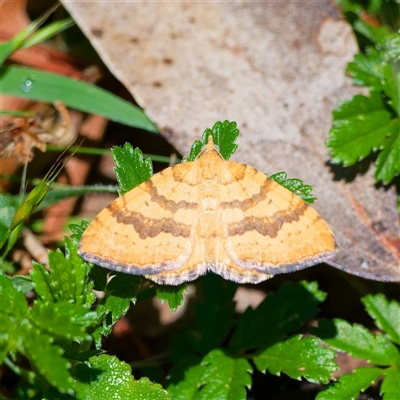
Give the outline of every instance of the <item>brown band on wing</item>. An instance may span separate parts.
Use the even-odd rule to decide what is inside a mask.
[[[255,230],[260,234],[264,236],[268,236],[272,238],[276,237],[284,224],[299,220],[308,207],[306,203],[303,203],[300,208],[283,211],[285,210],[281,210],[275,213],[270,217],[253,217],[255,216],[246,217],[238,222],[230,223],[228,226],[228,234],[231,236],[242,235],[249,231]]]
[[[176,237],[180,236],[186,238],[190,237],[190,230],[191,226],[177,222],[172,218],[152,218],[144,217],[141,213],[129,211],[125,209],[120,209],[112,204],[106,208],[109,210],[113,218],[119,223],[127,225],[132,225],[141,239],[149,238],[154,238],[162,232],[169,233],[173,236]]]
[[[247,199],[242,201],[238,200],[234,200],[227,202],[221,202],[221,208],[225,209],[232,208],[238,208],[245,211],[255,206],[259,203],[266,200],[268,193],[271,189],[271,185],[274,186],[276,185],[274,181],[271,180],[266,177],[265,184],[260,186],[260,191]],[[266,207],[271,201],[270,199],[266,204]]]
[[[185,200],[181,200],[177,202],[168,199],[163,195],[159,195],[157,189],[151,180],[149,180],[143,184],[143,189],[148,192],[151,198],[151,201],[157,203],[161,207],[170,211],[173,213],[181,209],[194,209],[198,208],[198,203],[189,202]],[[188,192],[188,198],[190,195]]]

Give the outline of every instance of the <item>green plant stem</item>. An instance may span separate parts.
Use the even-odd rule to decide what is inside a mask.
[[[111,150],[104,149],[100,149],[88,147],[83,147],[71,146],[68,151],[73,152],[80,154],[103,155],[111,155]],[[143,156],[146,158],[150,158],[154,161],[169,164],[171,160],[170,157],[144,153]],[[64,150],[62,147],[52,145],[48,145],[47,148],[48,151],[61,152]],[[180,162],[180,158],[176,158],[175,163]]]

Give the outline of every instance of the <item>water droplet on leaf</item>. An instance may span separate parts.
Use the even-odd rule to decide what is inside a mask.
[[[36,86],[36,84],[35,79],[36,79],[35,75],[31,75],[29,76],[23,76],[21,79],[21,83],[20,88],[24,93],[28,93],[32,91]]]

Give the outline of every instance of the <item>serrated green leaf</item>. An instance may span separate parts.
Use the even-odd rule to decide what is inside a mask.
[[[370,97],[360,95],[354,96],[351,100],[343,102],[338,107],[333,113],[333,127],[330,132],[330,136],[325,143],[330,149],[333,163],[342,163],[346,166],[350,166],[369,155],[372,151],[380,148],[387,137],[390,133],[391,119],[391,115],[384,107],[380,93],[376,92],[372,92]]]
[[[19,349],[18,342],[20,338],[20,335],[18,331],[18,325],[19,321],[14,320],[11,315],[1,312],[0,313],[0,322],[1,320],[0,329],[0,363],[3,363],[4,358],[6,357],[9,352],[13,352]]]
[[[388,129],[388,132],[391,136],[383,142],[383,148],[377,157],[376,166],[375,179],[383,181],[384,184],[388,183],[396,176],[400,173],[400,120],[394,119],[391,123]]]
[[[169,400],[168,394],[160,385],[151,383],[146,377],[134,382],[131,372],[131,368],[128,364],[119,361],[115,356],[101,355],[96,357],[91,357],[89,361],[90,367],[86,364],[80,364],[76,367],[74,388],[78,398],[87,400],[110,399],[120,399],[129,400],[146,399]]]
[[[387,40],[386,46],[387,48],[387,55],[389,59],[395,61],[399,61],[400,57],[400,37],[397,35]]]
[[[329,349],[320,346],[320,341],[314,338],[302,338],[300,334],[283,342],[277,343],[267,348],[254,357],[254,362],[259,370],[263,372],[268,369],[271,374],[279,375],[282,371],[293,379],[299,379],[303,377],[311,382],[318,383],[316,382],[328,383],[331,377],[332,373],[338,369],[336,362],[334,360],[336,353]]]
[[[251,376],[252,368],[248,361],[242,358],[234,358],[220,349],[214,349],[201,360],[199,357],[190,356],[178,364],[171,370],[168,390],[173,400],[190,400],[188,399],[205,400],[223,399],[235,400],[246,399],[246,388],[250,387],[251,383]]]
[[[212,128],[207,128],[203,133],[201,141],[197,140],[194,143],[191,149],[189,158],[184,158],[183,161],[194,161],[198,157],[201,152],[202,148],[208,143],[208,137],[212,135],[213,139],[214,145],[218,146],[219,152],[225,160],[228,160],[233,154],[236,150],[238,146],[235,142],[238,137],[240,133],[237,127],[237,123],[226,120],[223,122],[217,121]]]
[[[76,300],[77,286],[77,272],[81,276],[79,269],[86,269],[83,265],[84,261],[80,258],[80,264],[78,265],[71,260],[66,258],[62,252],[58,248],[55,252],[49,251],[49,263],[51,271],[51,278],[54,285],[55,295],[58,300]]]
[[[106,295],[98,306],[96,310],[98,316],[103,318],[101,334],[106,336],[110,333],[113,325],[128,311],[130,304],[136,302],[136,287],[140,282],[140,277],[136,276],[113,272],[113,278],[108,283],[106,287]]]
[[[16,289],[10,279],[4,274],[0,273],[0,355],[0,362],[2,362],[7,353],[18,349],[20,338],[19,325],[23,319],[28,315],[28,306],[24,294]]]
[[[103,335],[108,334],[110,333],[111,329],[107,332],[109,333],[105,333],[104,334],[105,330],[103,325],[100,325],[91,330],[91,333],[95,346],[96,349],[100,350],[102,345],[102,341]]]
[[[27,315],[28,309],[27,302],[23,293],[16,289],[12,282],[10,278],[0,272],[0,299],[1,309],[0,309],[2,313],[7,313],[13,316],[16,320],[20,320]]]
[[[374,44],[379,45],[379,47],[383,49],[385,47],[389,34],[387,26],[382,25],[375,27],[365,21],[361,19],[357,19],[354,23],[354,30],[362,34],[367,38]],[[363,9],[360,11],[363,12]]]
[[[313,187],[309,185],[304,184],[302,180],[296,178],[292,178],[288,179],[286,172],[279,172],[268,177],[273,180],[301,198],[308,204],[313,204],[317,197],[311,193]]]
[[[383,374],[383,370],[379,368],[358,368],[353,371],[353,373],[344,375],[340,377],[338,382],[331,385],[317,395],[316,400],[353,400],[357,398],[360,392],[362,392],[366,389],[373,383]]]
[[[138,148],[134,149],[128,142],[122,147],[117,146],[112,149],[112,155],[115,165],[114,169],[120,188],[120,194],[122,195],[151,178],[153,172],[151,159],[148,158],[144,160],[142,152]]]
[[[384,366],[389,365],[397,361],[399,357],[399,353],[395,346],[382,334],[373,335],[369,330],[362,326],[357,324],[351,325],[346,321],[338,319],[331,321],[322,319],[318,321],[319,327],[312,330],[312,333],[318,336],[325,342],[337,349],[348,352],[356,357],[365,359],[375,364]]]
[[[167,389],[169,394],[171,395],[172,400],[186,400],[195,399],[198,394],[199,389],[203,383],[203,377],[205,366],[201,364],[201,358],[191,355],[184,360],[175,365],[171,370],[169,374],[169,381]]]
[[[1,68],[0,75],[0,80],[3,94],[52,103],[56,101],[61,101],[67,106],[85,112],[98,115],[102,115],[114,121],[153,132],[157,132],[156,128],[146,115],[137,107],[113,94],[91,84],[83,82],[64,76],[35,69],[16,66],[9,66]]]
[[[383,55],[377,52],[371,54],[356,54],[354,57],[354,61],[349,63],[347,67],[346,71],[352,78],[354,83],[358,85],[363,85],[368,86],[372,88],[377,91],[380,91],[382,88],[382,82],[384,78],[384,73],[383,71],[384,63]]]
[[[183,304],[184,300],[183,294],[187,291],[187,284],[182,284],[178,286],[158,285],[155,286],[157,296],[161,302],[167,301],[171,311],[175,312],[179,306]]]
[[[55,301],[56,298],[54,284],[48,272],[43,265],[33,262],[33,271],[31,275],[32,282],[34,283],[34,287],[35,291],[40,298],[44,301]]]
[[[91,296],[91,287],[89,292],[85,291],[87,284],[87,276],[89,271],[88,264],[78,255],[77,251],[78,247],[76,242],[70,240],[69,238],[65,237],[64,240],[65,246],[66,258],[71,263],[69,264],[73,266],[71,272],[74,271],[70,275],[70,279],[74,279],[74,292],[70,293],[75,304],[81,304],[85,303],[87,295]]]
[[[27,322],[20,326],[24,336],[23,348],[25,354],[38,373],[48,382],[63,392],[71,391],[72,387],[72,380],[68,370],[70,365],[68,361],[62,357],[63,350],[52,342],[52,338],[35,327],[31,326],[30,327]]]
[[[384,371],[385,377],[381,385],[380,389],[380,393],[383,394],[383,400],[394,400],[400,398],[400,369],[398,364],[397,367],[389,368]]]
[[[34,284],[30,276],[22,275],[17,275],[10,278],[13,284],[17,289],[18,290],[25,294],[34,288]]]
[[[280,287],[276,294],[269,294],[263,302],[255,310],[249,307],[240,318],[229,344],[229,348],[234,352],[257,348],[262,345],[269,343],[274,343],[282,340],[284,336],[298,329],[303,322],[315,316],[318,311],[317,305],[325,298],[324,292],[318,290],[316,283],[302,283],[293,285],[287,282]]]
[[[389,104],[395,112],[398,117],[400,116],[400,73],[397,67],[391,63],[387,63],[383,68],[384,76],[383,84],[382,88],[390,100],[388,102]]]
[[[235,283],[225,280],[219,276],[214,274],[208,274],[201,279],[203,298],[197,297],[197,301],[195,307],[195,319],[198,330],[190,339],[193,346],[202,354],[206,354],[213,348],[219,346],[229,333],[233,325],[234,310],[235,306],[233,300],[237,287]]]
[[[400,345],[400,304],[394,300],[389,302],[384,295],[380,294],[375,295],[368,295],[362,299],[362,301],[366,308],[366,310],[375,321],[377,326],[385,332],[392,341]]]
[[[139,380],[134,381],[132,389],[130,395],[132,399],[142,399],[163,400],[170,400],[171,398],[167,391],[164,390],[161,385],[152,382],[146,377],[144,377]]]
[[[202,136],[202,140],[203,144],[207,144],[209,135],[212,135],[214,140],[214,144],[219,147],[219,151],[225,160],[229,160],[236,150],[238,146],[237,147],[236,141],[240,133],[236,122],[232,121],[225,120],[224,122],[217,121],[211,129],[206,129]]]
[[[85,230],[89,225],[89,222],[85,220],[82,220],[80,225],[74,224],[69,225],[69,229],[71,230],[72,234],[70,237],[71,240],[75,242],[75,243],[77,246]]]
[[[206,400],[222,399],[231,400],[246,400],[246,392],[245,388],[249,388],[252,382],[250,374],[253,370],[249,362],[243,358],[233,358],[220,349],[213,350],[204,357],[201,364],[205,367],[203,378],[204,385],[200,390],[198,398]]]
[[[193,161],[199,156],[204,145],[201,140],[195,140],[191,148],[189,157],[188,158],[184,157],[182,161],[182,162]]]
[[[97,322],[97,316],[95,312],[89,312],[87,308],[81,305],[73,304],[67,301],[62,301],[55,303],[53,303],[36,301],[31,310],[30,316],[35,325],[42,331],[54,338],[74,340],[82,341],[91,339],[84,330],[89,326]]]

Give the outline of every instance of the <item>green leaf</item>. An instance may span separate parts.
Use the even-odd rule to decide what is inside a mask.
[[[25,294],[34,288],[34,284],[30,276],[21,275],[17,275],[10,278],[13,284],[17,289],[18,290]]]
[[[389,59],[395,61],[395,62],[399,61],[400,57],[400,38],[397,34],[386,42],[387,51],[387,55]]]
[[[51,273],[47,272],[43,266],[33,262],[34,271],[32,274],[32,280],[35,285],[35,290],[40,298],[44,301],[72,301],[75,305],[83,304],[90,306],[96,298],[92,292],[93,284],[88,284],[88,276],[90,264],[83,261],[77,253],[77,242],[69,239],[65,237],[64,241],[66,249],[66,256],[58,248],[55,252],[49,251],[49,262]]]
[[[201,387],[199,399],[211,399],[209,400],[220,399],[235,400],[246,399],[246,392],[245,388],[249,388],[252,382],[250,374],[253,370],[249,362],[243,358],[234,358],[227,354],[222,349],[215,349],[205,356],[202,361],[202,364],[205,368],[203,376],[204,387]]]
[[[379,365],[385,366],[390,365],[399,359],[399,353],[395,346],[382,334],[373,335],[369,330],[362,326],[357,324],[352,325],[343,320],[337,319],[330,321],[322,319],[319,322],[319,327],[312,330],[312,333],[318,336],[325,342],[329,344],[335,348],[349,353],[356,357],[366,359],[370,362]]]
[[[288,334],[300,328],[303,322],[311,318],[317,314],[318,310],[317,305],[325,299],[325,292],[319,291],[316,282],[310,283],[302,282],[297,284],[286,283],[280,287],[276,294],[269,294],[266,298],[255,310],[249,307],[241,316],[229,344],[229,348],[234,352],[243,351],[249,349],[254,349],[265,344],[271,344],[282,340]]]
[[[28,310],[27,302],[23,293],[18,290],[13,284],[10,278],[0,272],[0,296],[1,312],[9,314],[16,320],[20,320],[24,318],[27,314]]]
[[[4,237],[11,226],[13,219],[17,209],[18,209],[19,197],[13,196],[9,194],[0,194],[0,210],[1,208],[0,216],[0,238]]]
[[[187,357],[186,359],[179,363],[171,370],[168,390],[173,400],[186,400],[190,399],[203,400],[225,399],[234,400],[246,399],[246,388],[251,387],[251,377],[252,367],[246,359],[240,358],[234,358],[220,349],[214,349],[202,359],[192,356]]]
[[[51,272],[51,278],[54,284],[55,295],[58,300],[72,300],[75,302],[79,302],[82,300],[78,297],[82,294],[82,287],[84,284],[84,279],[82,282],[82,276],[84,276],[85,270],[84,262],[80,257],[76,256],[76,259],[80,259],[77,264],[70,259],[66,258],[62,252],[58,248],[55,252],[49,251],[49,261]],[[65,243],[68,243],[67,239]]]
[[[131,389],[130,395],[132,399],[142,399],[163,400],[170,400],[170,396],[167,391],[164,390],[161,385],[152,382],[146,377],[144,377],[139,380],[134,381],[132,391]]]
[[[85,262],[77,253],[78,246],[76,242],[69,239],[70,238],[65,237],[64,239],[66,255],[66,259],[69,260],[72,266],[70,273],[70,279],[74,279],[74,293],[72,293],[72,299],[75,304],[86,304],[90,306],[94,302],[95,298],[94,294],[92,292],[93,284],[88,284],[89,263]]]
[[[358,85],[363,85],[368,86],[377,91],[382,90],[382,82],[384,78],[384,74],[383,69],[385,63],[382,54],[375,52],[372,54],[356,54],[354,57],[354,61],[348,64],[346,72],[351,75],[354,83]]]
[[[213,138],[214,145],[218,146],[219,152],[226,161],[231,157],[238,147],[235,142],[238,137],[240,133],[237,127],[237,123],[226,120],[223,122],[217,121],[212,128],[207,128],[204,132],[201,140],[196,140],[192,146],[189,158],[184,158],[183,161],[194,161],[198,157],[201,152],[202,148],[208,143],[208,137],[211,135]]]
[[[385,374],[385,378],[382,383],[380,389],[380,393],[383,394],[383,400],[392,400],[400,398],[400,369],[398,364],[396,367],[386,369],[384,372]]]
[[[113,272],[113,278],[108,283],[106,287],[106,295],[98,306],[96,310],[99,317],[103,317],[103,324],[102,335],[108,335],[111,331],[113,325],[128,311],[130,304],[136,302],[136,286],[140,284],[140,277]]]
[[[374,44],[380,47],[374,46],[378,48],[384,49],[385,46],[388,39],[389,32],[386,26],[382,25],[378,27],[374,27],[370,24],[366,22],[361,19],[357,19],[353,25],[355,31],[360,33],[370,40]],[[363,9],[359,10],[364,13]]]
[[[76,340],[81,341],[86,340],[90,340],[90,336],[84,331],[87,327],[97,322],[97,316],[95,312],[89,312],[87,308],[81,305],[73,304],[67,301],[62,301],[57,303],[53,303],[36,301],[32,307],[30,316],[35,325],[43,332],[54,338],[63,339]]]
[[[85,220],[82,220],[81,225],[73,224],[69,225],[69,229],[71,230],[72,234],[70,237],[70,239],[74,242],[77,247],[80,241],[84,231],[89,226],[89,222]],[[103,271],[105,271],[104,268]]]
[[[384,184],[388,183],[396,176],[400,173],[400,162],[399,164],[400,156],[400,119],[394,119],[388,129],[388,132],[391,136],[383,142],[382,150],[377,157],[376,166],[375,178],[378,180],[382,180]]]
[[[28,38],[24,42],[22,48],[27,48],[36,45],[45,41],[51,38],[57,34],[67,29],[75,24],[74,20],[71,18],[67,18],[59,21],[55,21],[47,25],[34,33]]]
[[[171,311],[175,312],[179,306],[183,304],[184,300],[183,294],[187,291],[187,284],[183,284],[178,286],[158,285],[155,286],[157,296],[162,303],[166,301],[168,302],[169,307]]]
[[[110,186],[85,186],[75,187],[66,185],[62,188],[56,189],[48,191],[40,205],[39,205],[35,211],[40,211],[47,208],[51,205],[55,204],[63,200],[68,198],[80,196],[92,193],[108,193],[117,194],[118,192],[117,187],[109,185]]]
[[[0,65],[3,65],[4,61],[13,53],[19,49],[23,47],[27,47],[27,45],[34,35],[34,33],[46,20],[55,8],[52,8],[36,20],[31,22],[27,27],[20,31],[11,39],[7,41],[0,44]],[[50,30],[53,35],[63,29],[54,30],[54,23],[48,26],[47,28],[43,28],[45,32],[49,33]],[[42,40],[45,40],[50,37],[48,35]],[[40,43],[37,40],[36,38],[36,43]],[[58,21],[59,23],[63,21]]]
[[[206,354],[213,348],[219,346],[229,333],[233,325],[235,305],[233,299],[237,288],[237,284],[226,280],[215,274],[208,274],[203,277],[201,282],[203,290],[202,289],[203,299],[198,295],[195,310],[195,319],[198,330],[190,339],[192,345],[202,354]]]
[[[384,107],[380,93],[372,92],[370,97],[366,97],[361,95],[354,96],[351,100],[343,102],[338,107],[333,113],[333,127],[330,132],[330,137],[326,140],[326,145],[331,149],[332,163],[342,163],[346,166],[350,166],[369,155],[372,151],[380,148],[387,137],[390,133],[391,115]]]
[[[120,194],[122,195],[151,178],[153,172],[151,159],[147,159],[143,160],[143,154],[138,148],[134,149],[128,142],[122,147],[117,146],[112,149],[112,155],[115,165],[114,169],[120,188]]]
[[[316,400],[353,400],[358,398],[359,393],[364,391],[383,374],[383,370],[379,368],[357,368],[353,373],[344,375],[340,377],[338,382],[331,385],[317,395]]]
[[[177,364],[172,368],[169,374],[169,381],[167,389],[173,400],[184,400],[195,399],[198,394],[199,389],[203,383],[204,365],[201,365],[201,358],[191,355]]]
[[[375,321],[377,326],[386,333],[390,340],[400,345],[400,304],[394,300],[389,302],[384,295],[380,294],[375,295],[368,295],[362,299],[362,301],[366,308],[366,310]]]
[[[71,391],[72,387],[72,381],[68,369],[70,365],[68,361],[62,357],[63,350],[58,346],[54,344],[52,338],[33,326],[29,326],[27,322],[19,326],[23,334],[24,340],[23,344],[24,352],[32,365],[41,376],[48,382],[63,392]]]
[[[10,279],[2,273],[0,273],[0,335],[0,361],[1,363],[9,351],[14,351],[18,349],[20,345],[20,335],[19,326],[22,320],[27,317],[28,311],[28,306],[24,294],[16,289]]]
[[[301,335],[297,335],[283,342],[277,343],[263,350],[256,355],[253,360],[258,369],[262,372],[268,370],[272,374],[278,375],[283,372],[294,379],[299,379],[303,377],[309,381],[316,383],[320,382],[324,383],[328,383],[331,377],[332,373],[338,369],[336,362],[334,360],[336,353],[329,349],[320,346],[320,341],[312,337],[302,338]]]
[[[308,204],[313,204],[317,197],[311,193],[313,187],[309,185],[304,184],[302,180],[296,178],[292,178],[288,179],[286,172],[279,172],[268,177],[273,180],[301,198]]]
[[[50,275],[43,265],[33,262],[33,271],[31,275],[32,282],[34,283],[34,287],[35,291],[40,298],[44,301],[48,301],[52,302],[56,300],[57,296],[55,291],[55,287]]]
[[[384,76],[383,85],[383,89],[386,94],[389,98],[388,104],[392,107],[398,117],[400,117],[400,73],[397,67],[391,63],[387,63],[383,68]],[[400,46],[400,40],[399,43]]]
[[[0,70],[0,82],[3,94],[52,103],[56,101],[61,101],[67,106],[85,112],[104,116],[111,120],[152,132],[157,132],[157,129],[144,113],[137,107],[113,94],[93,85],[60,75],[42,71],[36,69],[13,66],[5,67]]]
[[[146,378],[134,381],[131,371],[131,367],[127,364],[120,361],[114,356],[102,355],[96,357],[91,357],[89,361],[90,366],[86,364],[79,364],[76,368],[74,389],[78,398],[87,400],[108,399],[117,399],[132,400],[143,399],[166,400],[170,398],[168,394],[160,385],[152,383]]]

